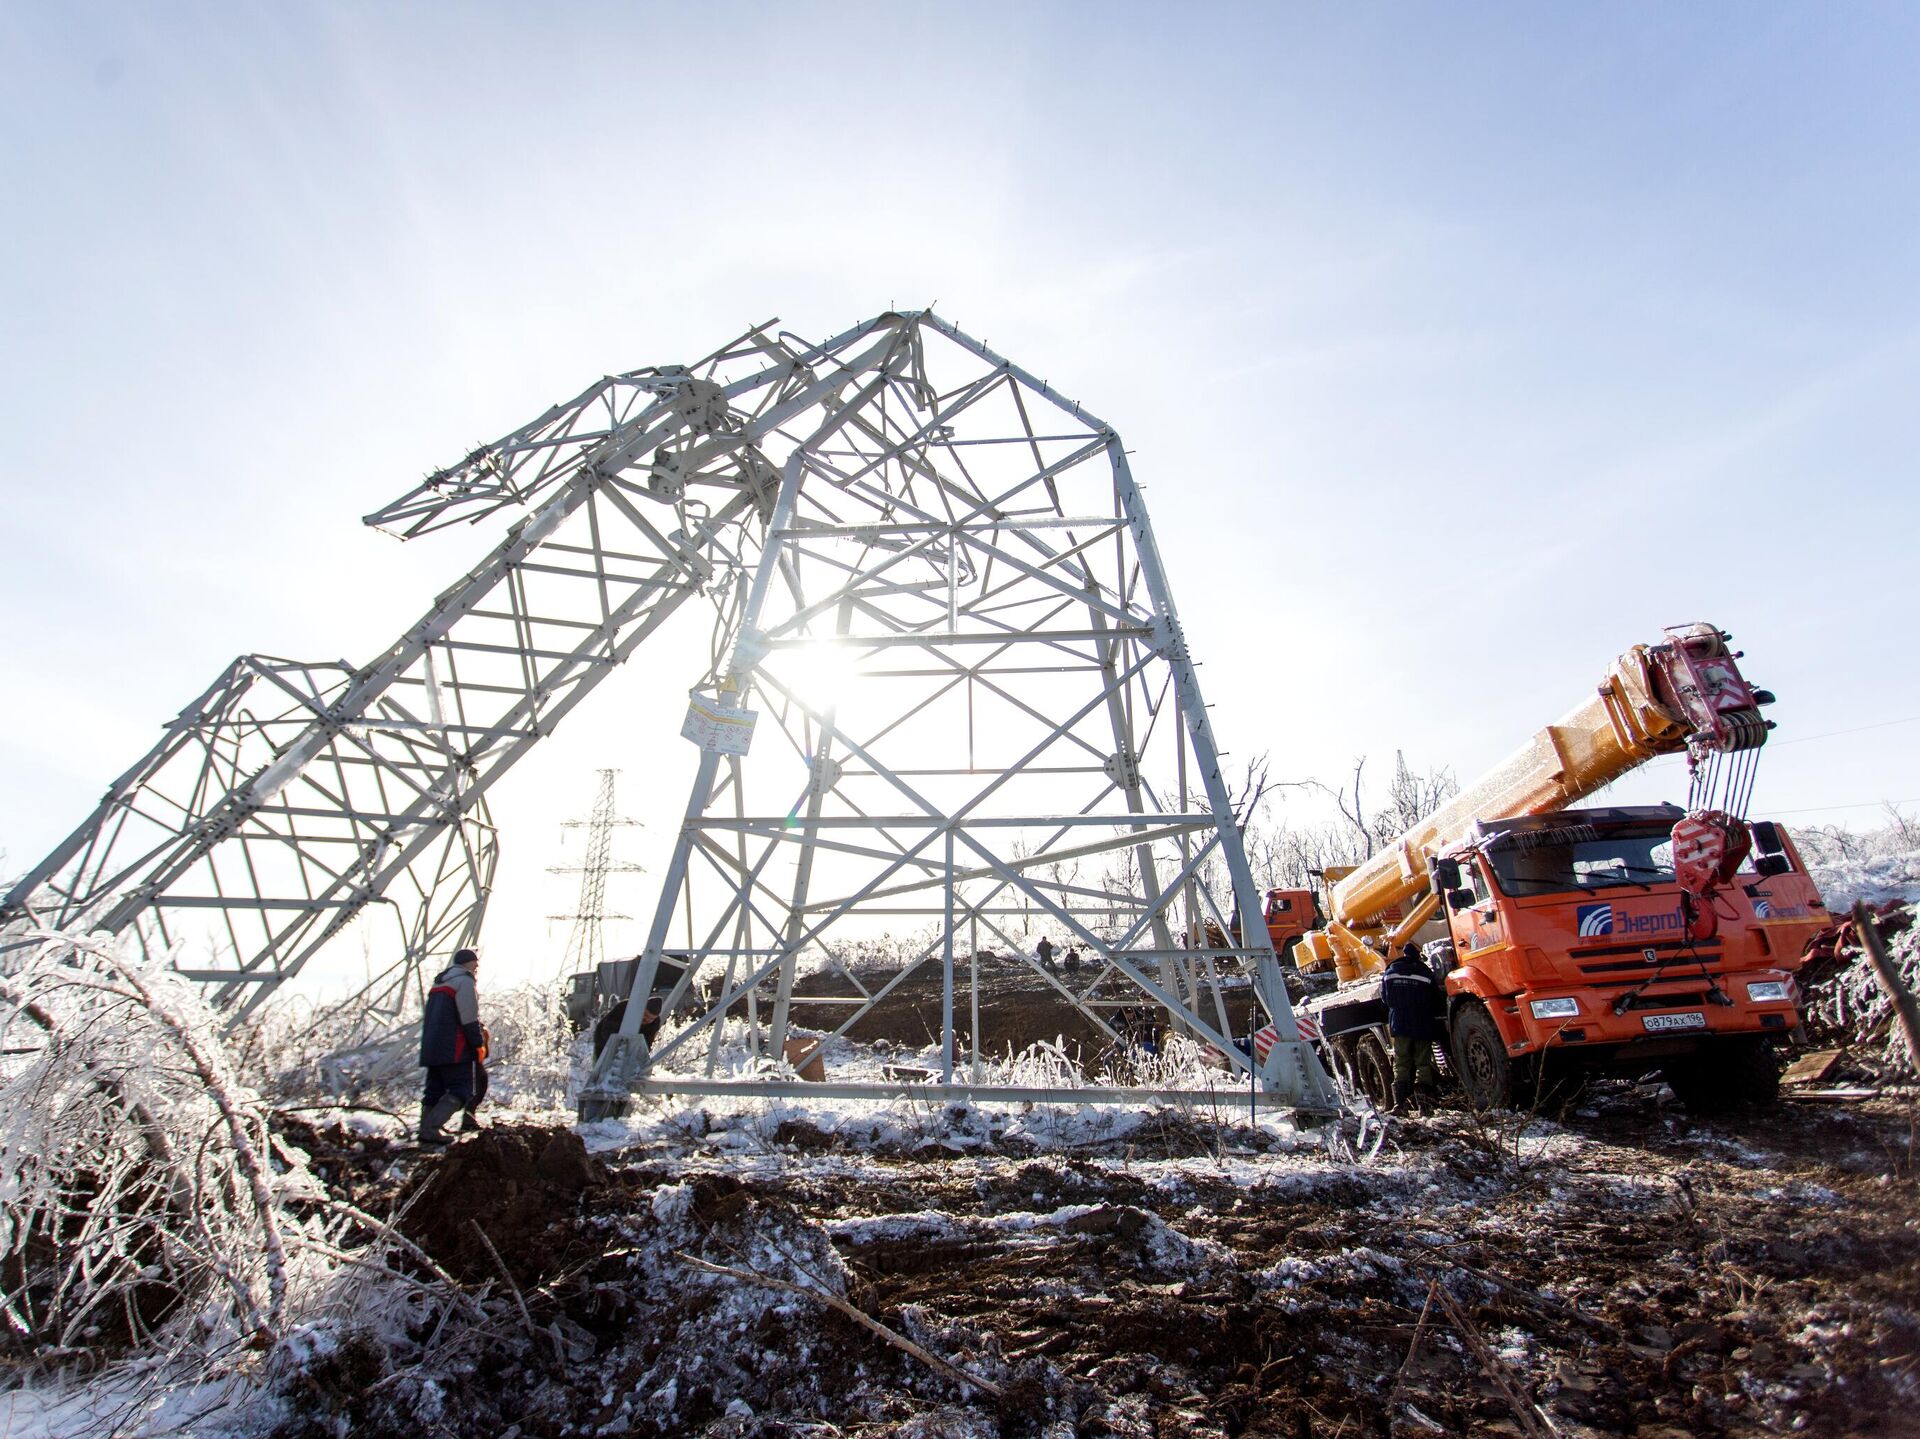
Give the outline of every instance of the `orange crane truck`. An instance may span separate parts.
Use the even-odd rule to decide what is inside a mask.
[[[1294,946],[1294,962],[1308,980],[1332,972],[1334,987],[1301,1006],[1325,1058],[1382,1105],[1394,1092],[1379,973],[1405,943],[1417,943],[1444,968],[1443,1066],[1476,1107],[1528,1107],[1582,1072],[1643,1073],[1658,1068],[1683,1102],[1700,1111],[1771,1101],[1779,1087],[1775,1047],[1799,1022],[1794,974],[1807,941],[1830,922],[1821,899],[1784,827],[1743,821],[1757,754],[1773,725],[1758,713],[1773,696],[1746,683],[1722,630],[1699,623],[1669,630],[1662,644],[1636,646],[1613,662],[1594,696],[1542,731],[1483,778],[1328,887],[1325,923]],[[1690,806],[1571,808],[1650,758],[1673,752],[1689,756]]]

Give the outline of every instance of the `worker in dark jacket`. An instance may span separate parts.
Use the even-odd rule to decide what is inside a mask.
[[[1438,1014],[1441,989],[1417,947],[1409,941],[1385,971],[1382,983],[1382,997],[1388,1010],[1394,1065],[1394,1110],[1403,1112],[1418,1086],[1428,1089],[1437,1088],[1437,1074],[1433,1059],[1433,1045],[1439,1031]]]
[[[610,1039],[621,1029],[627,1009],[628,1001],[622,998],[595,1024],[593,1053],[597,1061]],[[649,997],[643,1014],[640,1032],[650,1055],[661,1025],[662,995],[655,993]]]
[[[456,951],[451,965],[436,977],[428,994],[423,1018],[420,1063],[427,1071],[418,1139],[422,1146],[443,1146],[449,1141],[442,1127],[456,1114],[478,1102],[477,1072],[485,1053],[486,1037],[479,1020],[476,979],[479,957],[472,948]]]

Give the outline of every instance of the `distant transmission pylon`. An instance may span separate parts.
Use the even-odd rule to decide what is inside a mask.
[[[610,874],[644,872],[642,865],[615,861],[610,853],[614,828],[640,825],[640,821],[615,817],[615,769],[599,769],[600,780],[590,818],[563,822],[562,828],[585,828],[588,833],[586,858],[580,866],[551,866],[549,873],[582,875],[576,913],[549,915],[550,920],[570,920],[573,925],[559,971],[561,977],[595,968],[605,958],[603,925],[606,920],[627,920],[629,915],[605,912],[605,887]]]

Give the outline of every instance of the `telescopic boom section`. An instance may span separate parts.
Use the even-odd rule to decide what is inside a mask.
[[[1670,628],[1663,644],[1634,646],[1612,663],[1594,695],[1545,728],[1454,799],[1406,831],[1335,885],[1328,896],[1329,929],[1376,928],[1391,911],[1429,893],[1431,860],[1466,838],[1475,821],[1552,813],[1570,807],[1654,757],[1685,751],[1693,763],[1763,745],[1771,725],[1758,711],[1773,696],[1748,684],[1741,674],[1727,634],[1709,623]],[[1332,957],[1325,931],[1305,937],[1298,955],[1303,967],[1319,967]]]

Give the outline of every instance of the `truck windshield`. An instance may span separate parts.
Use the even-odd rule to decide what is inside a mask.
[[[1674,880],[1671,835],[1664,829],[1647,826],[1602,834],[1592,826],[1578,825],[1542,831],[1516,833],[1497,838],[1486,849],[1500,889],[1508,894],[1534,894],[1563,890],[1592,890],[1623,886],[1645,887]]]

